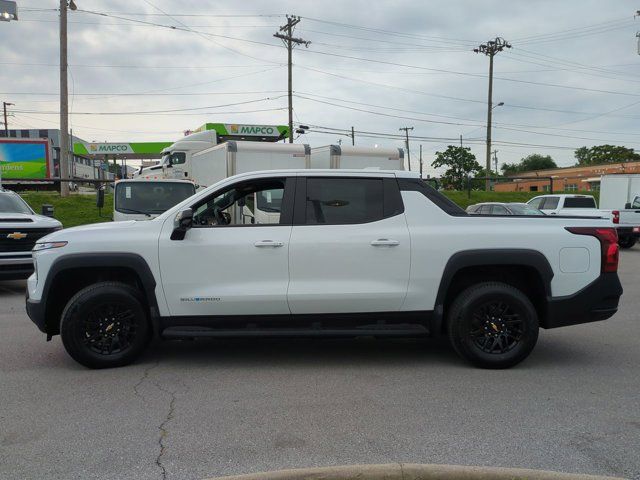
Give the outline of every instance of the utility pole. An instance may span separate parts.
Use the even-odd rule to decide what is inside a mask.
[[[413,130],[415,128],[413,127],[402,127],[398,129],[400,130],[398,131],[405,131],[406,139],[406,145],[408,164],[408,170],[411,171],[410,155],[409,138],[409,130]]]
[[[461,133],[460,136],[460,147],[463,148],[463,137]]]
[[[638,38],[637,52],[639,56],[640,54],[640,32],[639,30],[636,34],[636,38]],[[634,15],[634,19],[639,16],[640,16],[640,10],[637,10],[635,14]]]
[[[489,68],[488,104],[487,111],[487,128],[486,151],[486,171],[491,172],[491,135],[492,113],[492,109],[493,67],[493,60],[495,55],[506,48],[511,48],[511,45],[507,41],[500,37],[497,37],[493,40],[491,40],[475,49],[474,52],[478,53],[482,53],[488,56],[490,61]],[[488,192],[490,189],[490,181],[487,177],[485,184],[485,188]]]
[[[5,102],[3,101],[4,124],[5,134],[6,138],[7,137],[9,136],[8,129],[8,121],[7,106],[11,106],[15,105],[13,103]]]
[[[420,144],[419,149],[419,161],[420,175],[421,180],[423,176],[423,167],[422,148],[422,144]]]
[[[70,7],[73,11],[77,8],[72,0],[60,0],[60,157],[59,170],[60,178],[69,178],[69,150],[68,111],[68,79],[67,70],[68,66],[67,55],[67,12]],[[60,181],[60,192],[62,197],[69,197],[69,186],[68,182]]]
[[[352,125],[351,130],[352,146],[356,145],[355,144],[355,133],[354,128]]]
[[[493,152],[494,157],[493,157],[495,168],[496,176],[498,176],[498,161],[497,154],[498,152],[499,151],[495,150]]]
[[[294,28],[300,21],[300,17],[291,15],[287,15],[287,24],[280,27],[279,32],[274,33],[274,37],[279,38],[282,40],[286,47],[288,52],[288,102],[289,124],[289,143],[293,143],[293,115],[292,92],[292,52],[294,45],[299,45],[304,44],[307,49],[311,41],[306,41],[300,38],[295,38],[292,36]],[[281,32],[286,32],[286,34],[279,33]]]

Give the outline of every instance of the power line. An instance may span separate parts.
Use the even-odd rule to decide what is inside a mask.
[[[163,113],[171,113],[182,112],[220,108],[241,105],[266,101],[276,100],[285,97],[285,95],[281,95],[276,97],[268,97],[240,102],[231,103],[219,105],[173,109],[156,110],[146,111],[109,112],[74,112],[75,115],[141,115]],[[19,113],[55,114],[60,113],[55,111],[48,111],[26,110],[15,109],[14,112]]]

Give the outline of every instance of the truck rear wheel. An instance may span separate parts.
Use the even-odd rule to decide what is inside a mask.
[[[106,368],[124,366],[135,360],[142,352],[149,342],[151,332],[141,296],[135,288],[119,282],[101,282],[87,287],[80,291],[69,300],[62,314],[60,332],[63,344],[70,356],[79,363],[90,368]]]
[[[469,287],[458,295],[449,309],[448,322],[448,331],[450,342],[457,353],[465,359],[478,367],[495,369],[508,368],[519,363],[529,355],[537,342],[539,326],[536,310],[526,295],[512,285],[496,282],[486,282]]]
[[[631,236],[622,236],[624,237],[620,237],[618,243],[621,249],[627,249],[631,248],[636,244],[637,240],[635,237]]]

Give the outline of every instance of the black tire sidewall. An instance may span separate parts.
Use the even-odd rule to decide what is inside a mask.
[[[448,326],[450,340],[455,350],[464,358],[477,366],[485,368],[508,368],[522,361],[531,353],[537,341],[539,328],[536,310],[527,297],[520,291],[509,285],[494,282],[471,287],[461,293],[452,306]],[[473,312],[482,305],[493,300],[499,300],[509,304],[513,310],[520,314],[523,320],[525,331],[521,340],[514,348],[502,354],[492,354],[484,352],[474,344],[467,334]]]
[[[632,237],[626,237],[619,239],[619,247],[622,249],[627,249],[631,248],[636,244],[637,240],[636,238]]]
[[[150,339],[150,330],[147,316],[140,298],[135,289],[124,284],[104,283],[87,287],[72,298],[65,309],[62,316],[60,332],[63,344],[70,356],[79,363],[90,368],[104,368],[117,367],[129,364],[143,351]],[[116,303],[125,305],[133,311],[137,329],[131,345],[123,351],[108,355],[100,354],[89,349],[82,341],[85,330],[82,320],[90,312],[97,307],[109,303]]]

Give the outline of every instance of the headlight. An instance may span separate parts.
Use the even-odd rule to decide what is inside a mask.
[[[38,252],[44,250],[64,247],[69,242],[63,241],[60,241],[56,242],[50,242],[36,243],[33,249],[33,252]]]

